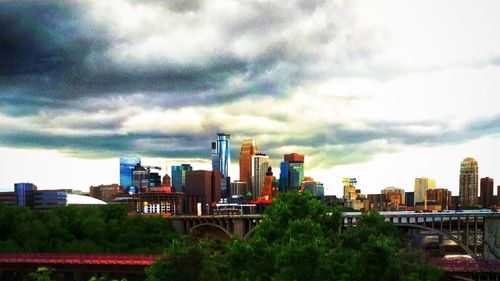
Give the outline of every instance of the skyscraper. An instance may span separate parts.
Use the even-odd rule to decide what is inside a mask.
[[[436,188],[435,180],[430,178],[423,177],[421,178],[415,178],[414,195],[414,202],[415,206],[418,202],[424,202],[424,205],[427,195],[427,190],[434,189]]]
[[[252,186],[251,184],[253,197],[255,199],[262,196],[262,192],[264,187],[266,173],[267,173],[269,165],[269,158],[266,154],[256,153],[252,158]]]
[[[300,188],[302,181],[304,177],[304,155],[296,153],[292,153],[290,154],[284,154],[284,160],[280,166],[280,190],[281,192],[289,190],[296,190]]]
[[[141,164],[140,158],[138,156],[130,155],[132,156],[128,156],[120,157],[120,186],[124,187],[127,192],[128,188],[133,185],[132,184],[132,173],[134,169],[136,166]]]
[[[221,194],[222,198],[226,198],[229,196],[228,192],[230,184],[229,170],[230,160],[230,134],[221,133],[217,133],[217,140],[214,142],[212,142],[212,171],[219,171],[221,175]]]
[[[138,163],[133,170],[132,175],[132,186],[126,191],[129,193],[135,194],[147,189],[149,185],[149,171]]]
[[[459,191],[460,202],[464,207],[477,205],[478,183],[478,164],[476,160],[471,157],[466,157],[461,163],[460,168]]]
[[[485,178],[481,178],[480,183],[480,197],[481,201],[480,203],[483,208],[488,208],[494,205],[495,203],[493,199],[493,192],[494,180],[491,178],[487,177]]]
[[[189,164],[182,164],[178,166],[172,166],[171,168],[172,180],[171,186],[174,187],[175,191],[178,192],[184,192],[186,177],[186,172],[192,170],[192,166]]]
[[[258,150],[253,139],[245,139],[242,143],[240,151],[239,167],[240,169],[240,181],[246,182],[247,186],[251,186],[252,182],[251,183],[252,177],[252,156],[258,153]]]

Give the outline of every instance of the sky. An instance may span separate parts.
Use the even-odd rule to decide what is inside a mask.
[[[88,186],[119,182],[118,156],[139,154],[145,164],[160,165],[169,171],[171,165],[190,162],[195,169],[210,169],[210,144],[219,132],[231,133],[232,163],[229,175],[237,180],[239,148],[243,139],[254,138],[261,152],[269,154],[276,175],[284,153],[305,153],[305,174],[325,184],[327,194],[342,195],[342,177],[356,177],[363,193],[377,193],[386,186],[397,186],[412,191],[415,177],[427,176],[436,179],[438,187],[449,188],[457,196],[460,161],[470,155],[479,161],[479,177],[492,177],[500,183],[500,32],[499,1],[336,1],[332,0],[258,1],[195,0],[191,1],[123,0],[95,1],[4,1],[0,5],[0,190],[10,190],[15,182],[32,182],[42,189],[65,188],[88,190]]]

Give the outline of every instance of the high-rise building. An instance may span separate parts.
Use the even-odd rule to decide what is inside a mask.
[[[135,156],[131,155],[133,156],[128,156],[120,157],[120,185],[125,188],[126,192],[128,189],[133,184],[132,181],[133,174],[132,174],[135,167],[141,163],[139,156]]]
[[[405,192],[405,203],[407,207],[413,207],[414,205],[414,192]]]
[[[401,194],[401,200],[400,204],[404,204],[406,203],[405,196],[405,190],[401,188],[395,187],[387,187],[381,190],[381,194],[387,195],[387,199],[391,196],[389,195],[394,193],[397,194]]]
[[[252,157],[259,152],[253,139],[245,139],[242,143],[240,151],[239,167],[240,169],[240,181],[246,182],[249,187],[253,183],[251,182],[252,178]]]
[[[486,177],[480,179],[480,197],[481,201],[480,203],[483,208],[488,208],[494,205],[495,203],[493,199],[493,190],[494,182],[493,178]]]
[[[475,159],[471,157],[467,157],[461,162],[460,169],[459,192],[460,200],[461,204],[465,207],[470,206],[477,206],[478,184],[478,163]]]
[[[147,190],[147,189],[149,185],[149,170],[143,167],[139,164],[138,163],[133,170],[132,175],[132,186],[127,190],[125,190],[129,193],[134,194],[141,192],[141,190]]]
[[[443,188],[438,188],[434,189],[431,189],[427,191],[427,198],[428,200],[433,202],[436,207],[435,209],[438,210],[444,210],[449,209],[452,204],[452,198],[451,193],[452,192],[447,189]]]
[[[212,171],[219,171],[221,175],[221,194],[222,198],[226,198],[230,195],[228,191],[230,186],[229,168],[230,164],[230,134],[221,133],[217,133],[217,140],[214,142],[212,142]]]
[[[32,208],[33,208],[34,204],[34,193],[37,189],[36,185],[35,185],[31,183],[15,183],[14,185],[14,189],[16,204],[19,206],[26,206]]]
[[[304,155],[296,153],[292,153],[290,154],[284,154],[284,160],[280,166],[280,188],[279,186],[281,192],[291,190],[299,190],[304,177]]]
[[[194,171],[186,171],[186,183],[184,192],[187,200],[187,206],[186,210],[188,214],[198,214],[207,213],[210,204],[214,204],[219,201],[221,197],[220,184],[222,178],[219,171],[213,171],[198,170]]]
[[[253,199],[255,199],[262,196],[262,191],[264,187],[265,179],[267,171],[268,173],[269,161],[269,155],[259,153],[252,156],[252,184],[251,184]]]
[[[434,189],[435,189],[436,185],[435,180],[430,178],[423,177],[421,178],[415,178],[414,195],[414,202],[415,206],[418,202],[425,202],[427,194],[427,190]]]
[[[182,164],[178,166],[172,166],[171,168],[172,180],[172,187],[174,187],[175,191],[178,192],[184,192],[185,185],[186,179],[186,173],[187,171],[191,171],[193,170],[191,165],[189,164]]]

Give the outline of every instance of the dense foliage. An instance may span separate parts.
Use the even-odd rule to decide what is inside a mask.
[[[339,209],[327,207],[308,195],[295,193],[285,193],[280,196],[266,212],[261,223],[257,226],[253,239],[249,241],[234,238],[227,244],[206,240],[193,240],[188,237],[177,240],[168,247],[161,259],[147,269],[147,280],[287,280],[442,280],[442,271],[426,265],[425,255],[417,250],[405,247],[404,236],[391,224],[385,222],[383,217],[375,213],[366,214],[356,226],[340,233],[341,214]]]
[[[169,221],[159,217],[146,217],[140,216],[128,217],[126,207],[119,205],[107,205],[96,207],[61,206],[46,212],[34,211],[24,207],[12,206],[5,206],[0,204],[0,252],[52,252],[85,253],[159,253],[177,236]]]

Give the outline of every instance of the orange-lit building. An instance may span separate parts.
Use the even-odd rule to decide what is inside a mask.
[[[304,158],[305,159],[303,154],[295,153],[291,153],[289,154],[285,154],[284,157],[284,161],[287,162],[304,162]]]
[[[427,193],[427,198],[430,202],[434,201],[436,206],[435,209],[438,210],[444,210],[448,209],[451,204],[451,193],[452,192],[447,189],[442,188],[438,188],[436,189],[428,190]]]
[[[258,153],[258,150],[254,140],[252,139],[245,139],[242,143],[240,151],[239,167],[240,169],[240,181],[247,183],[249,189],[252,185],[252,157]]]

